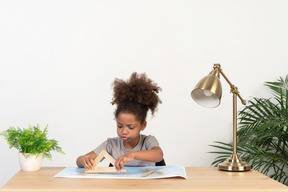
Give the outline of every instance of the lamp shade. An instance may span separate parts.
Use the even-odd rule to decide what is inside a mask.
[[[222,93],[222,88],[221,83],[219,77],[219,71],[215,68],[211,73],[200,80],[196,85],[191,94],[192,99],[197,103],[202,106],[210,108],[216,107],[220,105]]]

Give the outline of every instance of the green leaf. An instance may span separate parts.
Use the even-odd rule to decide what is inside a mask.
[[[10,127],[9,129],[8,129],[0,133],[0,135],[4,137],[7,141],[9,148],[15,147],[20,153],[29,153],[32,155],[39,155],[43,153],[44,158],[52,159],[51,151],[56,151],[60,153],[65,154],[61,147],[59,146],[57,141],[53,139],[49,139],[47,138],[48,132],[48,124],[42,132],[38,124],[36,125],[38,126],[31,126],[30,124],[28,128],[19,129],[21,128]]]

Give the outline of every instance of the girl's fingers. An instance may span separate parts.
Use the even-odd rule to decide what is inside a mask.
[[[121,157],[117,159],[115,163],[115,167],[117,171],[120,171],[121,169],[120,162],[121,164]]]
[[[120,158],[119,157],[115,163],[115,167],[117,171],[120,171],[124,169],[124,165],[128,162],[124,159],[126,158],[121,157]]]
[[[94,160],[89,158],[89,164],[91,168],[91,170],[94,166]]]
[[[94,165],[94,160],[90,158],[85,158],[84,161],[84,167],[87,169],[93,169]]]
[[[89,169],[89,167],[86,162],[84,158],[84,163],[83,163],[85,168],[88,169]]]
[[[114,166],[117,171],[121,170],[120,169],[118,162],[115,162]]]
[[[120,167],[117,165],[115,165],[115,169],[118,171],[120,171]]]
[[[125,163],[122,161],[120,164],[120,170],[123,170],[124,168]]]

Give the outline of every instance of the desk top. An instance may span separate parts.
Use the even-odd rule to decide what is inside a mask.
[[[64,168],[62,167],[42,167],[40,171],[32,172],[28,172],[20,171],[3,186],[0,190],[0,192],[8,191],[13,192],[27,191],[31,192],[38,191],[54,191],[52,192],[71,191],[75,192],[80,191],[91,192],[95,191],[116,192],[135,192],[139,191],[143,192],[148,191],[159,191],[196,192],[214,192],[212,191],[225,192],[231,191],[244,192],[248,191],[251,192],[288,192],[288,187],[264,175],[253,170],[246,172],[232,172],[218,171],[217,168],[211,167],[186,167],[187,176],[187,180],[180,178],[156,179],[139,180],[135,179],[124,180],[122,179],[102,179],[56,178],[53,177]]]

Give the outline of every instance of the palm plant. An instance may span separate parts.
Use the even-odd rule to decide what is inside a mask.
[[[243,160],[252,164],[253,169],[258,171],[288,186],[288,105],[288,74],[285,79],[280,77],[276,82],[265,82],[265,85],[272,91],[273,97],[269,99],[261,98],[252,98],[244,109],[239,112],[239,128],[237,132],[237,152]],[[232,143],[226,143],[217,141],[216,144],[212,145],[211,146],[221,150],[212,152],[219,155],[212,164],[216,166],[225,160],[232,154],[233,148]]]

